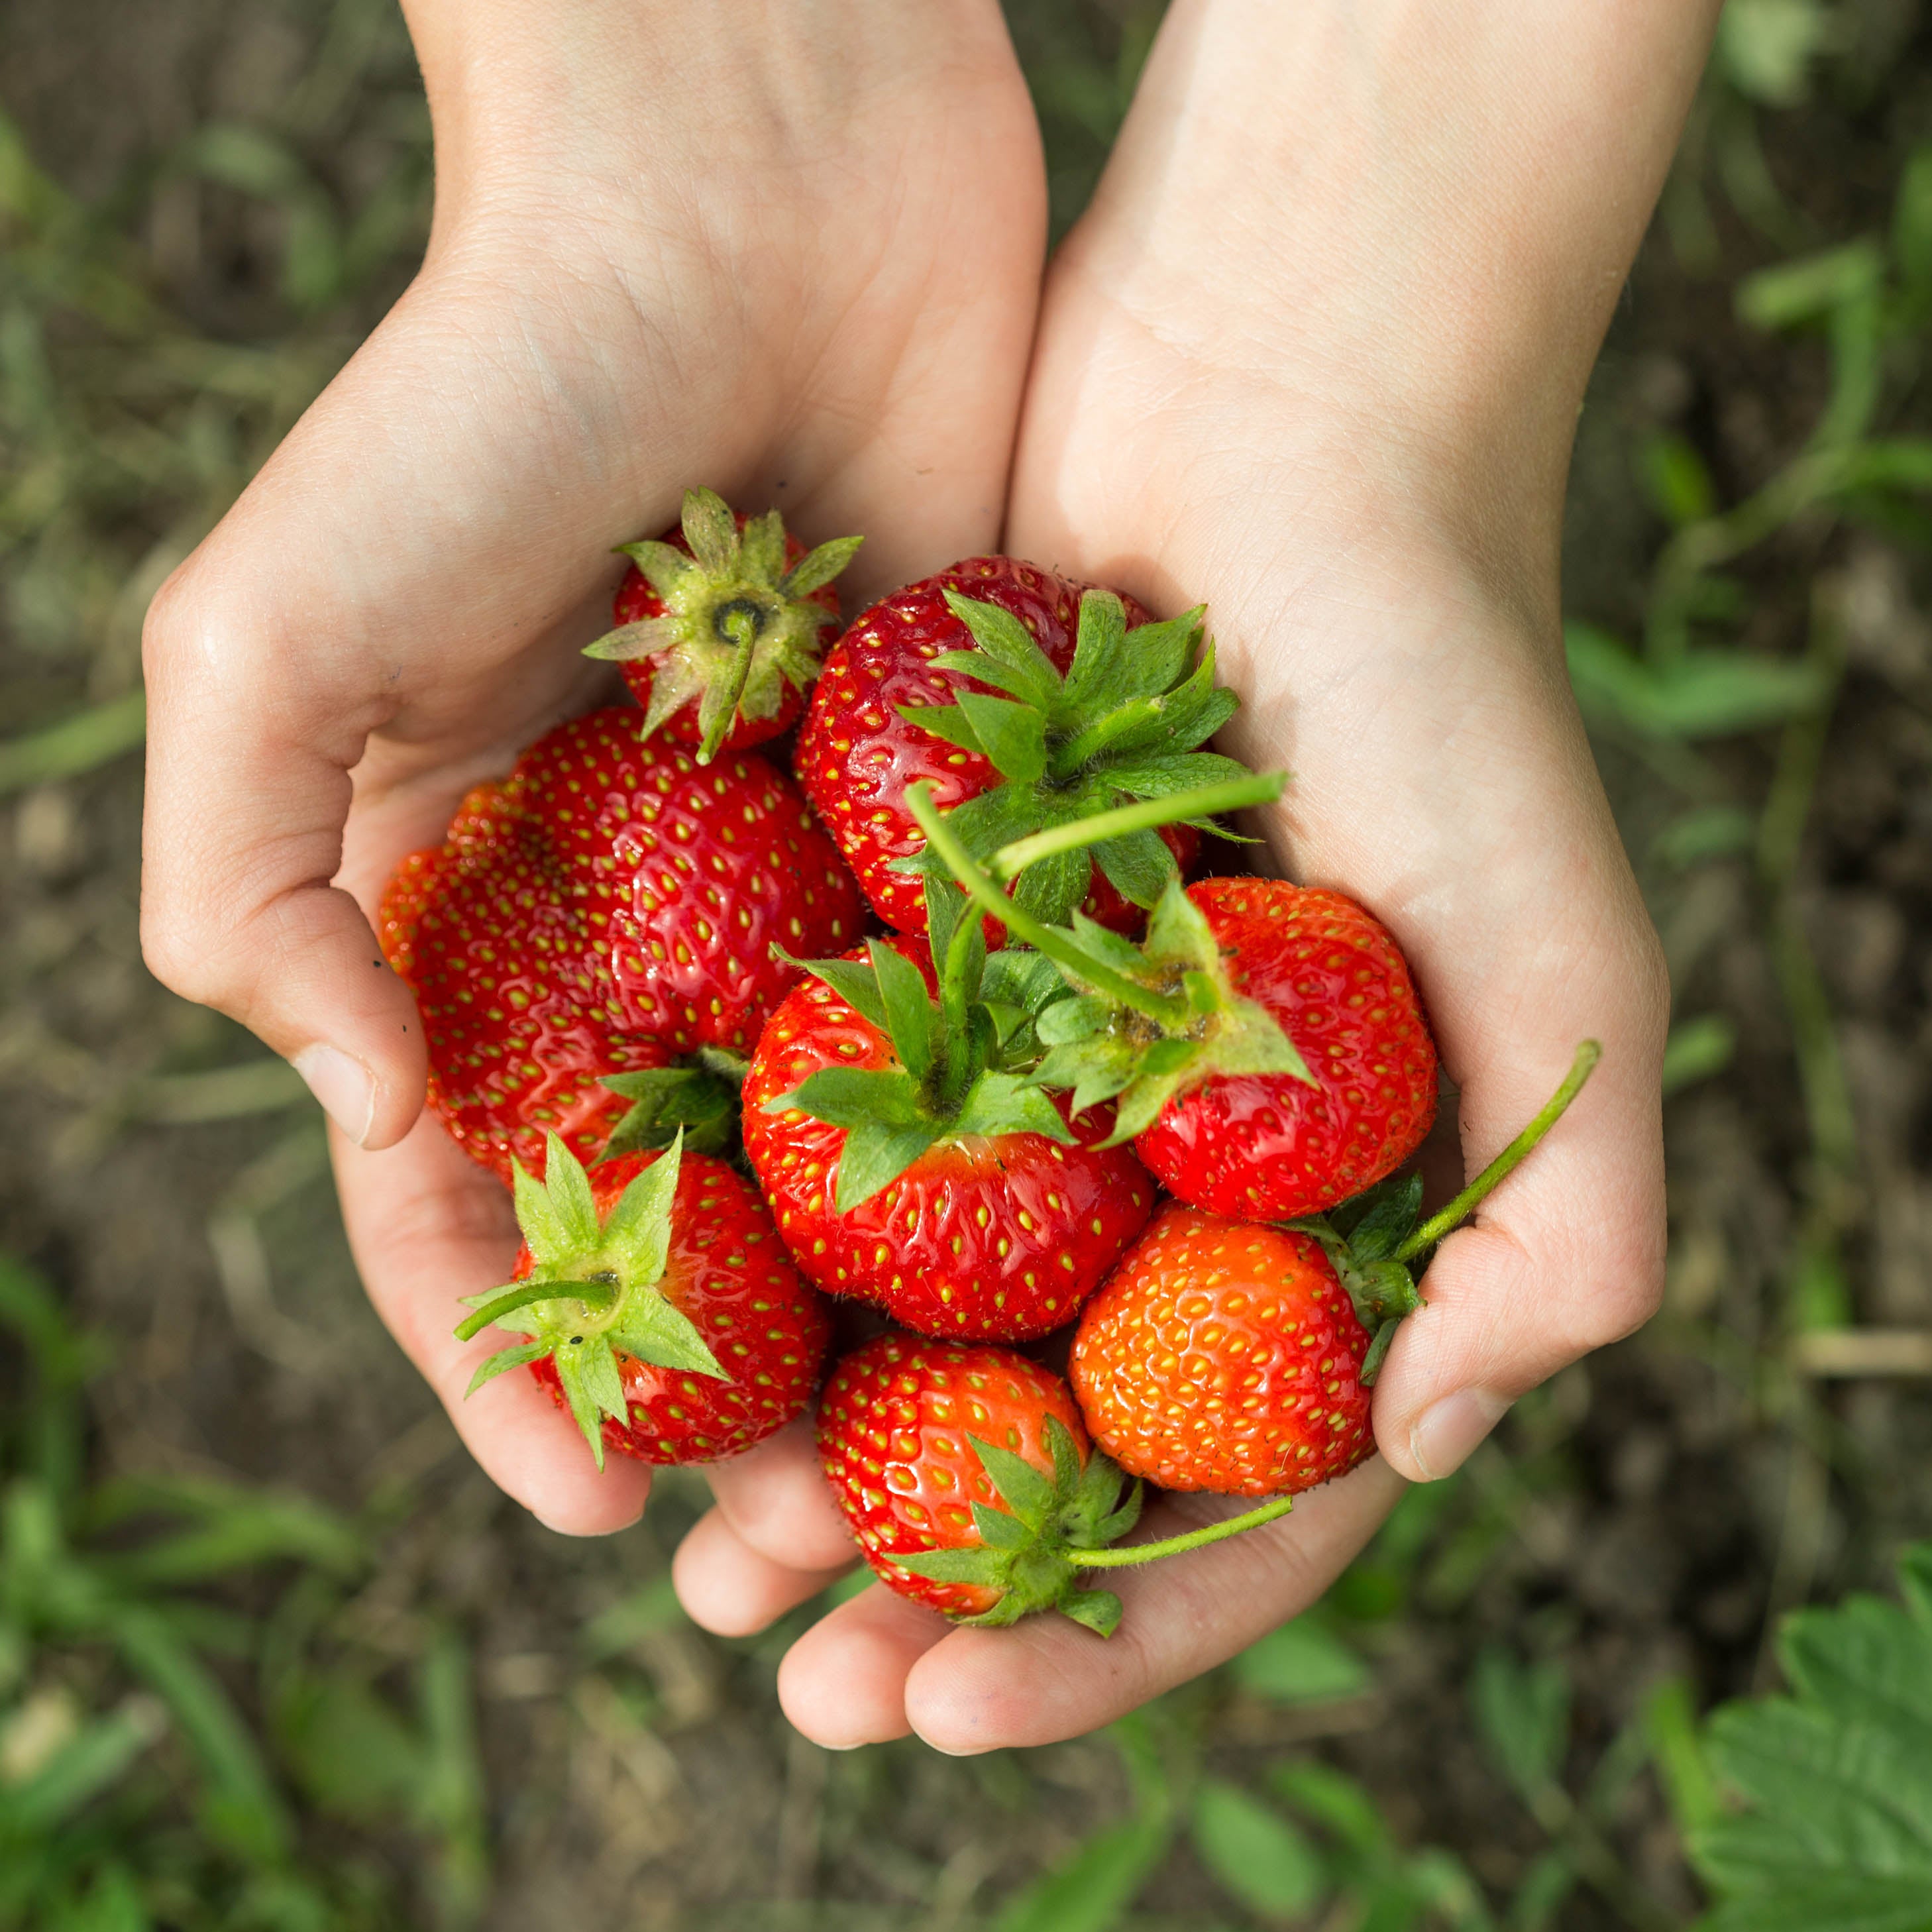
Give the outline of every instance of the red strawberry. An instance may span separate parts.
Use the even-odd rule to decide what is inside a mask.
[[[699,764],[775,736],[796,721],[806,691],[818,674],[821,633],[837,626],[839,602],[831,584],[860,546],[860,538],[839,538],[811,551],[787,533],[777,511],[754,519],[734,514],[716,493],[698,488],[685,494],[682,527],[622,548],[633,561],[616,594],[613,611],[619,627],[586,648],[586,656],[621,662],[626,681],[646,712],[643,732],[695,748]]]
[[[816,962],[765,1027],[743,1086],[745,1148],[800,1268],[822,1289],[874,1302],[907,1325],[956,1338],[1024,1340],[1069,1322],[1151,1210],[1154,1190],[1126,1148],[1100,1149],[1106,1120],[1070,1128],[1064,1111],[1003,1066],[994,1022],[970,1017],[983,990],[975,966],[968,985],[934,1004],[930,958],[919,940],[898,937],[842,961]],[[1002,982],[1046,963],[1002,954],[988,966]],[[969,922],[968,950],[978,946],[977,922]]]
[[[1045,923],[1004,898],[1000,884],[1025,853],[1007,850],[983,870],[957,834],[957,814],[938,814],[930,787],[918,784],[907,803],[932,854],[988,913],[1001,906],[1013,931],[1054,961],[1073,999],[1040,1005],[1036,1035],[1051,1050],[1032,1073],[1036,1084],[1072,1089],[1075,1114],[1102,1100],[1118,1102],[1113,1140],[1134,1138],[1143,1160],[1177,1196],[1193,1204],[1249,1219],[1287,1219],[1334,1204],[1372,1186],[1404,1162],[1426,1136],[1434,1116],[1437,1058],[1406,963],[1388,933],[1360,907],[1334,892],[1242,877],[1166,888],[1139,947],[1086,921],[1076,931]],[[1103,842],[1117,828],[1237,808],[1279,796],[1284,775],[1251,775],[1090,817],[1026,843],[1028,849]]]
[[[470,794],[442,848],[406,859],[386,896],[378,925],[385,953],[417,994],[430,1054],[430,1101],[466,1151],[507,1178],[512,1154],[533,1162],[553,1127],[582,1156],[594,1154],[628,1103],[597,1085],[601,1077],[651,1068],[710,1046],[745,1051],[796,973],[771,946],[830,951],[850,944],[859,927],[857,894],[790,782],[750,753],[700,771],[687,752],[640,741],[639,713],[612,708],[560,725],[526,752],[508,778]]]
[[[995,1347],[959,1347],[890,1332],[840,1360],[826,1384],[818,1416],[822,1466],[868,1564],[894,1591],[963,1622],[1006,1624],[1032,1610],[1054,1607],[1106,1635],[1119,1620],[1120,1604],[1109,1592],[1082,1590],[1070,1552],[1100,1547],[1131,1527],[1139,1511],[1138,1487],[1121,1506],[1120,1472],[1091,1450],[1066,1383],[1025,1358]]]
[[[1195,750],[1233,713],[1238,700],[1214,687],[1212,645],[1202,648],[1199,610],[1156,625],[1138,604],[1010,558],[973,558],[890,596],[858,617],[828,656],[799,740],[794,767],[877,911],[894,927],[916,933],[926,926],[920,880],[922,836],[904,802],[908,788],[923,778],[952,814],[956,832],[974,855],[1113,805],[1239,772],[1232,761]],[[1064,853],[1022,874],[1015,896],[1040,917],[1060,921],[1079,904],[1110,928],[1136,931],[1167,880],[1192,861],[1198,841],[1193,827],[1180,824],[1118,838],[1096,848],[1096,877],[1085,851]]]
[[[526,1237],[509,1288],[471,1299],[478,1311],[457,1330],[465,1339],[492,1324],[532,1339],[488,1359],[470,1388],[525,1363],[580,1426],[601,1468],[606,1447],[654,1464],[707,1462],[740,1452],[776,1431],[807,1406],[830,1334],[824,1304],[797,1276],[757,1195],[724,1162],[680,1149],[625,1155],[586,1172],[554,1134],[548,1137],[544,1180],[515,1168],[518,1216]]]
[[[1120,1467],[1168,1489],[1258,1496],[1298,1492],[1345,1473],[1372,1453],[1369,1397],[1360,1377],[1371,1340],[1322,1246],[1310,1236],[1232,1221],[1172,1203],[1161,1210],[1082,1316],[1069,1375],[1089,1429]]]
[[[1271,1221],[1313,1213],[1364,1191],[1398,1168],[1424,1141],[1435,1118],[1437,1088],[1436,1051],[1405,958],[1387,930],[1360,905],[1334,892],[1250,878],[1206,879],[1189,888],[1235,998],[1252,1001],[1276,1022],[1298,1052],[1310,1078],[1287,1072],[1215,1075],[1212,1049],[1196,1061],[1134,1142],[1142,1159],[1177,1198],[1221,1214]]]

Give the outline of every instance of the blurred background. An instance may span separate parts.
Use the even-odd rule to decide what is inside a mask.
[[[911,1743],[830,1756],[790,1733],[772,1696],[775,1663],[809,1610],[754,1641],[719,1641],[682,1620],[664,1567],[703,1490],[674,1473],[640,1529],[602,1544],[554,1537],[485,1484],[362,1298],[336,1219],[319,1116],[290,1072],[233,1025],[163,992],[138,960],[139,628],[145,603],[406,283],[427,232],[428,122],[392,0],[6,0],[0,11],[0,1927],[42,1932],[423,1928],[1099,1932],[1278,1926],[1922,1932],[1932,1924],[1932,24],[1918,0],[1736,0],[1580,424],[1567,584],[1572,674],[1673,970],[1669,1300],[1648,1330],[1558,1377],[1451,1481],[1415,1492],[1318,1608],[1114,1731],[1054,1748],[950,1762]],[[1058,227],[1078,212],[1160,14],[1134,0],[1008,0],[1047,136]]]

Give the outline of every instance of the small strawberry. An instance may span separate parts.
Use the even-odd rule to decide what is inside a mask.
[[[1092,1448],[1065,1382],[1025,1358],[998,1347],[960,1347],[890,1332],[842,1360],[827,1382],[818,1415],[821,1464],[869,1566],[891,1589],[961,1622],[999,1627],[1038,1611],[1054,1610],[1106,1636],[1118,1624],[1122,1606],[1112,1592],[1083,1587],[1084,1570],[1137,1565],[1223,1540],[1286,1514],[1287,1499],[1175,1538],[1119,1550],[1107,1547],[1136,1524],[1142,1498],[1138,1483],[1124,1497],[1121,1471]]]
[[[1168,1489],[1258,1496],[1298,1492],[1342,1474],[1372,1452],[1369,1396],[1359,1378],[1370,1339],[1319,1244],[1307,1236],[1238,1222],[1172,1203],[1162,1209],[1082,1315],[1069,1372],[1088,1427],[1120,1466]]]
[[[701,771],[686,751],[640,740],[639,713],[615,707],[568,722],[526,750],[508,778],[470,794],[441,848],[406,859],[385,897],[377,926],[386,955],[416,994],[430,1050],[430,1102],[466,1150],[508,1179],[512,1156],[533,1163],[553,1128],[584,1158],[595,1154],[626,1108],[601,1080],[655,1069],[710,1047],[745,1052],[796,974],[771,948],[837,951],[857,937],[860,908],[853,884],[791,782],[754,754],[740,754]]]
[[[1151,1211],[1153,1188],[1127,1150],[1097,1148],[1106,1121],[1070,1126],[1064,1110],[1011,1070],[1037,1057],[1024,1015],[1028,982],[1052,970],[1034,956],[985,955],[980,926],[952,889],[931,881],[933,924],[946,962],[938,983],[923,944],[904,937],[870,942],[868,956],[816,962],[765,1027],[743,1086],[745,1149],[800,1269],[826,1292],[872,1301],[910,1327],[958,1338],[1016,1340],[1040,1335],[1071,1318]]]
[[[857,537],[836,539],[810,551],[786,532],[776,510],[755,519],[736,514],[714,491],[699,488],[686,492],[681,528],[621,548],[633,561],[616,595],[614,612],[618,627],[586,648],[587,656],[620,662],[626,681],[645,712],[643,734],[647,740],[662,728],[668,740],[694,748],[699,764],[776,736],[795,721],[818,668],[822,633],[838,626],[838,602],[832,584],[862,542]]]
[[[1386,1181],[1322,1215],[1275,1227],[1240,1222],[1171,1202],[1162,1208],[1084,1311],[1072,1349],[1069,1373],[1089,1431],[1124,1469],[1167,1488],[1247,1495],[1294,1494],[1346,1472],[1372,1453],[1368,1394],[1402,1321],[1423,1305],[1414,1279],[1432,1251],[1515,1168],[1561,1118],[1593,1070],[1600,1049],[1583,1042],[1563,1084],[1523,1131],[1444,1208],[1418,1226],[1423,1184],[1418,1175]]]
[[[908,932],[924,930],[922,837],[904,802],[910,785],[926,780],[974,856],[1117,804],[1239,772],[1233,761],[1196,749],[1233,714],[1238,700],[1215,687],[1213,646],[1203,644],[1199,609],[1157,624],[1136,604],[1010,558],[972,558],[886,598],[856,618],[828,656],[800,739],[794,767],[874,908],[889,924]],[[1165,885],[1193,859],[1196,828],[1179,824],[1110,839],[1094,849],[1064,851],[1021,875],[1017,901],[1040,918],[1063,921],[1079,905],[1109,928],[1136,931]]]
[[[526,1364],[578,1424],[601,1469],[608,1448],[653,1464],[707,1462],[736,1454],[772,1434],[808,1403],[830,1334],[824,1304],[798,1278],[756,1193],[722,1161],[670,1148],[624,1156],[586,1172],[555,1133],[548,1137],[544,1179],[534,1180],[519,1162],[514,1170],[518,1214],[525,1238],[509,1286],[467,1299],[476,1311],[455,1332],[466,1340],[491,1324],[531,1339],[488,1358],[476,1372],[470,1392],[504,1371]]]
[[[1042,1086],[1072,1090],[1074,1114],[1103,1100],[1116,1102],[1115,1140],[1132,1138],[1144,1162],[1179,1199],[1236,1219],[1280,1220],[1317,1210],[1358,1193],[1396,1170],[1421,1143],[1435,1118],[1437,1061],[1434,1045],[1406,962],[1391,937],[1367,911],[1337,893],[1278,881],[1234,877],[1167,888],[1138,947],[1088,922],[1052,928],[1012,911],[1013,932],[1052,956],[1077,997],[1046,1007],[1038,1016],[1038,1036],[1052,1048],[1033,1076]],[[1205,808],[1206,801],[1262,797],[1281,788],[1277,775],[1240,782],[1100,817],[1051,837],[1096,838],[1114,824]],[[982,907],[1000,904],[1000,883],[1019,857],[1049,841],[1034,839],[995,857],[990,878],[970,860],[947,817],[932,842]],[[911,802],[921,824],[941,825],[922,790]]]

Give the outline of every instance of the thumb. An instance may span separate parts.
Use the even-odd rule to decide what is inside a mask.
[[[331,716],[326,692],[288,678],[277,688],[262,668],[293,662],[290,639],[262,636],[194,586],[192,562],[164,588],[151,610],[142,644],[150,703],[141,912],[142,950],[155,976],[186,998],[217,1007],[249,1028],[297,1067],[334,1123],[358,1145],[379,1149],[400,1140],[422,1110],[426,1051],[412,998],[384,961],[368,921],[350,894],[334,886],[352,790],[349,772],[379,718]]]
[[[1631,1333],[1656,1310],[1663,1270],[1662,1163],[1656,1057],[1633,1026],[1603,1064],[1550,1134],[1482,1205],[1477,1220],[1444,1240],[1420,1285],[1426,1304],[1400,1328],[1374,1394],[1377,1447],[1389,1464],[1411,1480],[1436,1480],[1454,1472],[1517,1398],[1583,1354]],[[1465,1137],[1473,1169],[1510,1138],[1504,1120],[1520,1126],[1538,1104],[1528,1098],[1549,1065],[1521,1064],[1503,1078],[1473,1084],[1462,1093]]]

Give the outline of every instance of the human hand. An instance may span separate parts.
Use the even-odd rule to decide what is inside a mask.
[[[145,640],[151,722],[142,936],[152,969],[175,990],[232,1013],[302,1068],[331,1115],[346,1222],[370,1296],[493,1478],[552,1526],[584,1533],[622,1526],[642,1508],[648,1472],[629,1462],[598,1478],[573,1426],[526,1377],[502,1377],[466,1404],[461,1391],[490,1340],[456,1343],[457,1298],[506,1278],[517,1242],[505,1191],[423,1118],[424,1049],[409,992],[381,963],[367,914],[399,856],[439,839],[461,794],[615,680],[578,650],[608,626],[614,543],[673,522],[683,487],[704,482],[753,508],[774,502],[808,538],[868,534],[842,590],[860,598],[992,542],[997,531],[1044,248],[1044,188],[1034,119],[996,4],[854,0],[698,10],[618,0],[418,0],[408,9],[436,124],[438,200],[428,256],[412,287],[154,604]]]
[[[1659,953],[1592,766],[1562,664],[1557,566],[1564,472],[1584,382],[1685,109],[1714,10],[1657,0],[1611,8],[1479,7],[1272,7],[1267,0],[1179,0],[1169,16],[1097,200],[1054,264],[1029,389],[1006,540],[1015,553],[1132,591],[1160,612],[1208,599],[1223,675],[1245,700],[1222,742],[1252,766],[1288,766],[1294,782],[1263,830],[1277,867],[1360,898],[1390,927],[1413,964],[1459,1098],[1463,1159],[1472,1174],[1543,1105],[1586,1036],[1603,1042],[1603,1064],[1558,1129],[1438,1253],[1375,1390],[1378,1457],[1264,1530],[1117,1579],[1126,1614],[1108,1642],[1056,1617],[1000,1630],[958,1629],[877,1587],[828,1614],[785,1658],[779,1688],[793,1722],[826,1744],[917,1733],[951,1752],[1043,1743],[1089,1730],[1227,1657],[1319,1595],[1412,1481],[1448,1475],[1526,1388],[1648,1317],[1660,1288],[1664,1232],[1659,1074],[1668,997]],[[822,1585],[760,1521],[736,1523],[728,1505],[701,1522],[677,1558],[680,1587],[699,1622],[744,1630]],[[1168,1497],[1148,1514],[1146,1535],[1164,1536],[1240,1505]]]

